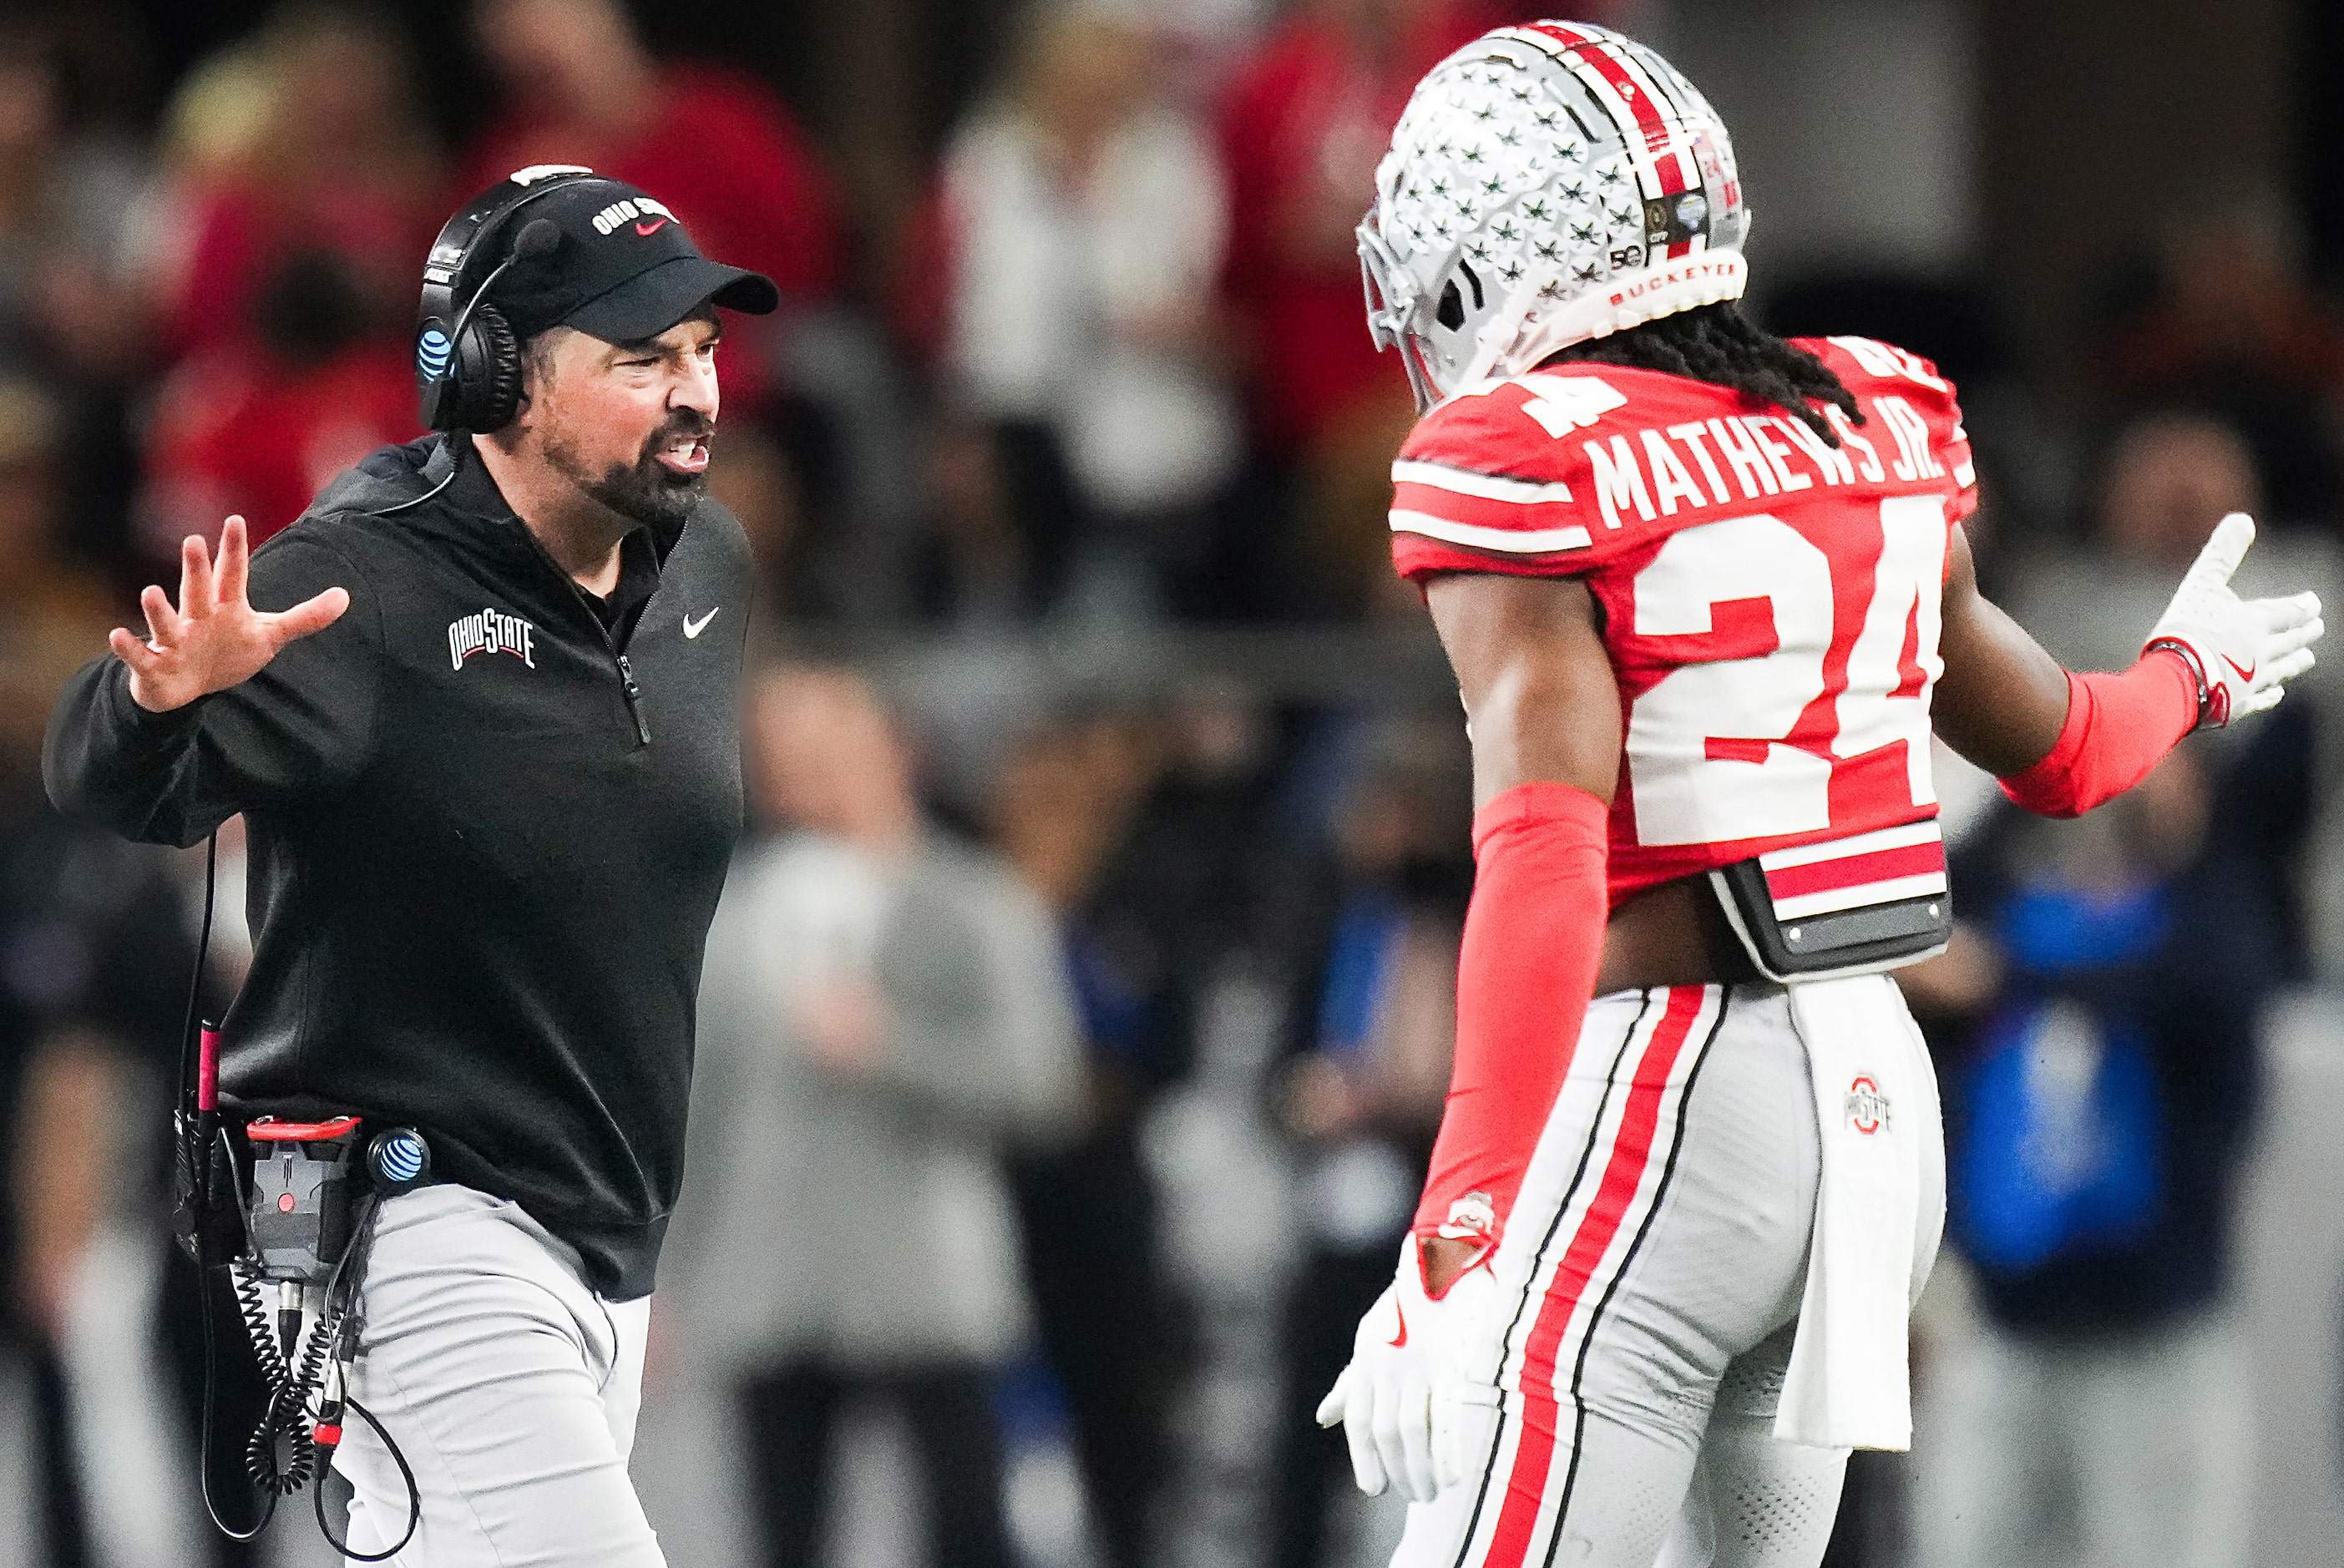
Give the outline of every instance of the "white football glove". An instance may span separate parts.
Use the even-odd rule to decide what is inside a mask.
[[[1464,1374],[1467,1358],[1494,1329],[1498,1288],[1487,1264],[1476,1263],[1437,1302],[1425,1294],[1416,1239],[1409,1238],[1394,1280],[1364,1316],[1356,1332],[1353,1358],[1316,1411],[1320,1426],[1344,1425],[1357,1485],[1369,1496],[1379,1495],[1394,1482],[1412,1502],[1430,1502],[1440,1490],[1463,1478],[1465,1406],[1493,1402],[1496,1391],[1476,1386]]]
[[[2144,646],[2144,652],[2161,646],[2174,648],[2197,666],[2201,696],[2199,726],[2221,727],[2238,716],[2269,709],[2282,699],[2285,683],[2309,671],[2316,662],[2309,645],[2324,632],[2318,595],[2305,592],[2284,598],[2242,601],[2228,583],[2255,537],[2255,525],[2246,514],[2233,512],[2221,520]]]

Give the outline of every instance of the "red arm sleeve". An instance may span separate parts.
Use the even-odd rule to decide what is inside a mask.
[[[1600,965],[1605,920],[1608,809],[1597,797],[1569,784],[1536,782],[1511,789],[1483,806],[1473,824],[1477,872],[1461,944],[1453,1079],[1415,1228],[1420,1236],[1441,1235],[1494,1245],[1565,1077]]]
[[[2061,734],[2049,754],[2031,768],[2001,782],[2006,794],[2022,807],[2042,815],[2059,818],[2078,816],[2137,784],[2198,723],[2199,699],[2196,675],[2179,653],[2156,650],[2122,673],[2069,673],[2069,709]]]

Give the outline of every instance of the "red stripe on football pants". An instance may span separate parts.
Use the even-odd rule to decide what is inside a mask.
[[[1501,1508],[1483,1568],[1523,1568],[1551,1475],[1561,1413],[1555,1379],[1562,1342],[1592,1274],[1612,1244],[1646,1173],[1671,1074],[1707,997],[1704,986],[1672,987],[1662,1017],[1638,1061],[1598,1191],[1583,1215],[1543,1300],[1528,1341],[1520,1384],[1523,1404],[1522,1427]]]

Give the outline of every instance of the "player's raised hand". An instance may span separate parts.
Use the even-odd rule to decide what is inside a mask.
[[[177,607],[160,586],[149,585],[140,596],[149,635],[144,640],[119,627],[109,635],[109,647],[130,667],[130,695],[140,706],[155,713],[174,710],[204,695],[238,684],[264,668],[285,644],[324,629],[349,609],[349,592],[337,585],[280,612],[255,612],[248,599],[249,551],[244,519],[234,515],[226,520],[216,561],[199,535],[183,541],[181,589]]]
[[[2218,728],[2238,716],[2273,707],[2284,694],[2284,683],[2309,671],[2316,662],[2309,645],[2324,632],[2319,600],[2311,592],[2253,601],[2240,600],[2228,583],[2255,537],[2255,525],[2246,514],[2233,512],[2222,518],[2145,645],[2176,647],[2198,666],[2207,699],[2199,723]]]

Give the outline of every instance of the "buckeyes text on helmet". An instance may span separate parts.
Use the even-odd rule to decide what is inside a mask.
[[[1421,410],[1483,379],[1518,374],[1568,345],[1743,294],[1748,216],[1725,127],[1698,90],[1654,51],[1605,27],[1551,20],[1493,31],[1446,58],[1418,84],[1378,170],[1376,198],[1359,231],[1370,328],[1379,347],[1399,347]]]

